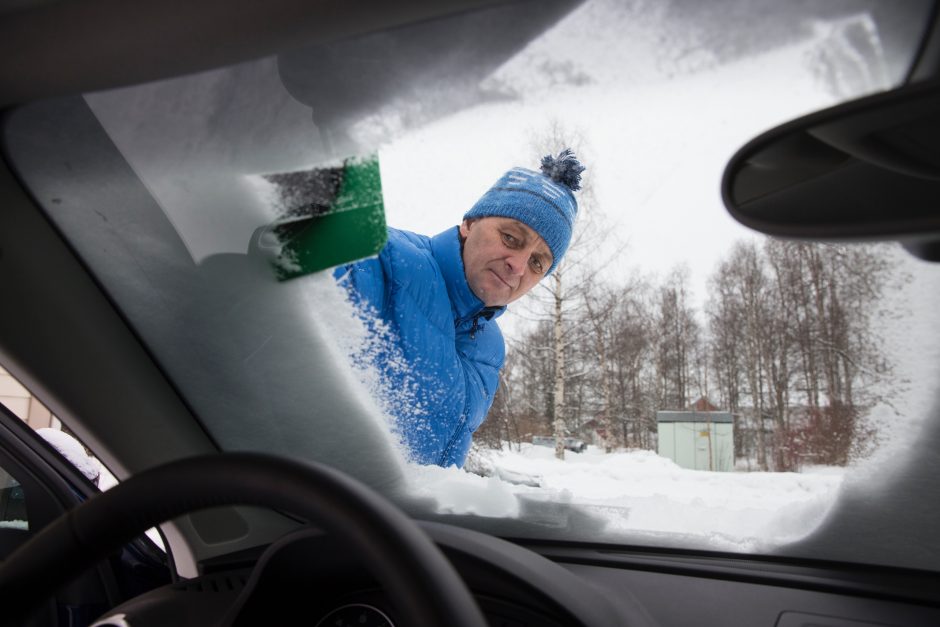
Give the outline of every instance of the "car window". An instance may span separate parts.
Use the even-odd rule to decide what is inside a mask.
[[[0,367],[0,403],[28,425],[84,477],[100,490],[105,491],[117,485],[118,481],[106,466],[72,434],[64,429],[61,421],[6,370]],[[29,529],[26,511],[26,498],[23,488],[16,479],[5,470],[0,469],[0,525],[20,529]],[[164,551],[163,538],[156,529],[150,529],[145,533],[155,545]]]
[[[0,528],[8,528],[24,530],[29,530],[28,516],[26,502],[26,496],[22,486],[11,474],[4,469],[0,468]]]
[[[821,244],[763,239],[733,222],[722,208],[717,186],[728,157],[749,138],[789,118],[901,84],[913,60],[929,3],[836,2],[797,11],[783,3],[625,3],[596,1],[563,14],[512,23],[515,34],[493,29],[485,13],[286,51],[276,56],[184,77],[39,103],[12,112],[5,129],[6,148],[25,184],[91,271],[221,449],[264,451],[322,461],[379,487],[401,480],[428,505],[418,516],[456,516],[485,530],[601,541],[768,552],[806,536],[821,524],[841,491],[889,476],[918,432],[937,381],[938,272],[891,244]],[[315,205],[319,196],[304,187],[325,169],[342,169],[349,159],[377,155],[385,222],[395,228],[431,236],[452,228],[501,174],[514,165],[537,168],[540,157],[573,147],[585,165],[577,234],[564,264],[498,319],[507,347],[498,390],[462,470],[410,464],[390,426],[388,407],[412,402],[411,390],[383,388],[361,358],[383,347],[328,270],[283,280],[266,258],[263,234],[299,206]],[[332,365],[327,376],[310,364],[321,359]]]
[[[44,428],[61,428],[61,422],[37,399],[8,372],[0,366],[0,402],[21,419],[35,429]]]
[[[75,436],[64,430],[60,420],[7,371],[0,367],[0,402],[29,426],[89,481],[103,489],[113,486],[117,483],[113,476],[107,469]]]

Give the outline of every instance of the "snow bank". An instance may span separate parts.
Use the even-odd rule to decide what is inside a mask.
[[[413,467],[409,476],[415,495],[435,498],[440,513],[475,514],[482,516],[518,516],[517,494],[545,500],[567,502],[584,509],[607,522],[606,537],[668,534],[716,549],[740,551],[765,550],[803,537],[819,525],[835,499],[843,479],[844,468],[812,467],[801,473],[726,473],[686,470],[648,450],[606,454],[592,446],[583,454],[566,453],[565,461],[554,459],[553,448],[525,445],[520,452],[492,451],[482,466],[494,476],[481,477],[455,469]],[[538,478],[539,488],[519,484],[518,477]],[[509,482],[499,477],[512,477]]]

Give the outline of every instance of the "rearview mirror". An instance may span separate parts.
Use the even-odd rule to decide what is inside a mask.
[[[796,120],[766,132],[748,143],[731,158],[722,180],[722,198],[731,215],[742,224],[766,234],[786,238],[824,240],[899,240],[913,255],[940,262],[940,81],[910,85],[847,103]]]

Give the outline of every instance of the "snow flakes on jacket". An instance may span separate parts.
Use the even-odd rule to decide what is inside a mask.
[[[503,336],[494,320],[505,308],[488,308],[471,291],[464,272],[458,226],[431,237],[390,228],[388,242],[378,256],[336,269],[335,275],[361,309],[367,324],[381,339],[366,356],[382,378],[383,406],[395,417],[398,436],[408,449],[414,462],[444,466],[462,466],[469,450],[473,432],[480,426],[492,404],[505,354]]]

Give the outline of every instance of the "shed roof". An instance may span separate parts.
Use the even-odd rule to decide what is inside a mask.
[[[705,422],[722,423],[733,423],[733,417],[731,413],[727,412],[710,412],[688,411],[657,411],[657,423],[672,422],[705,423]]]

